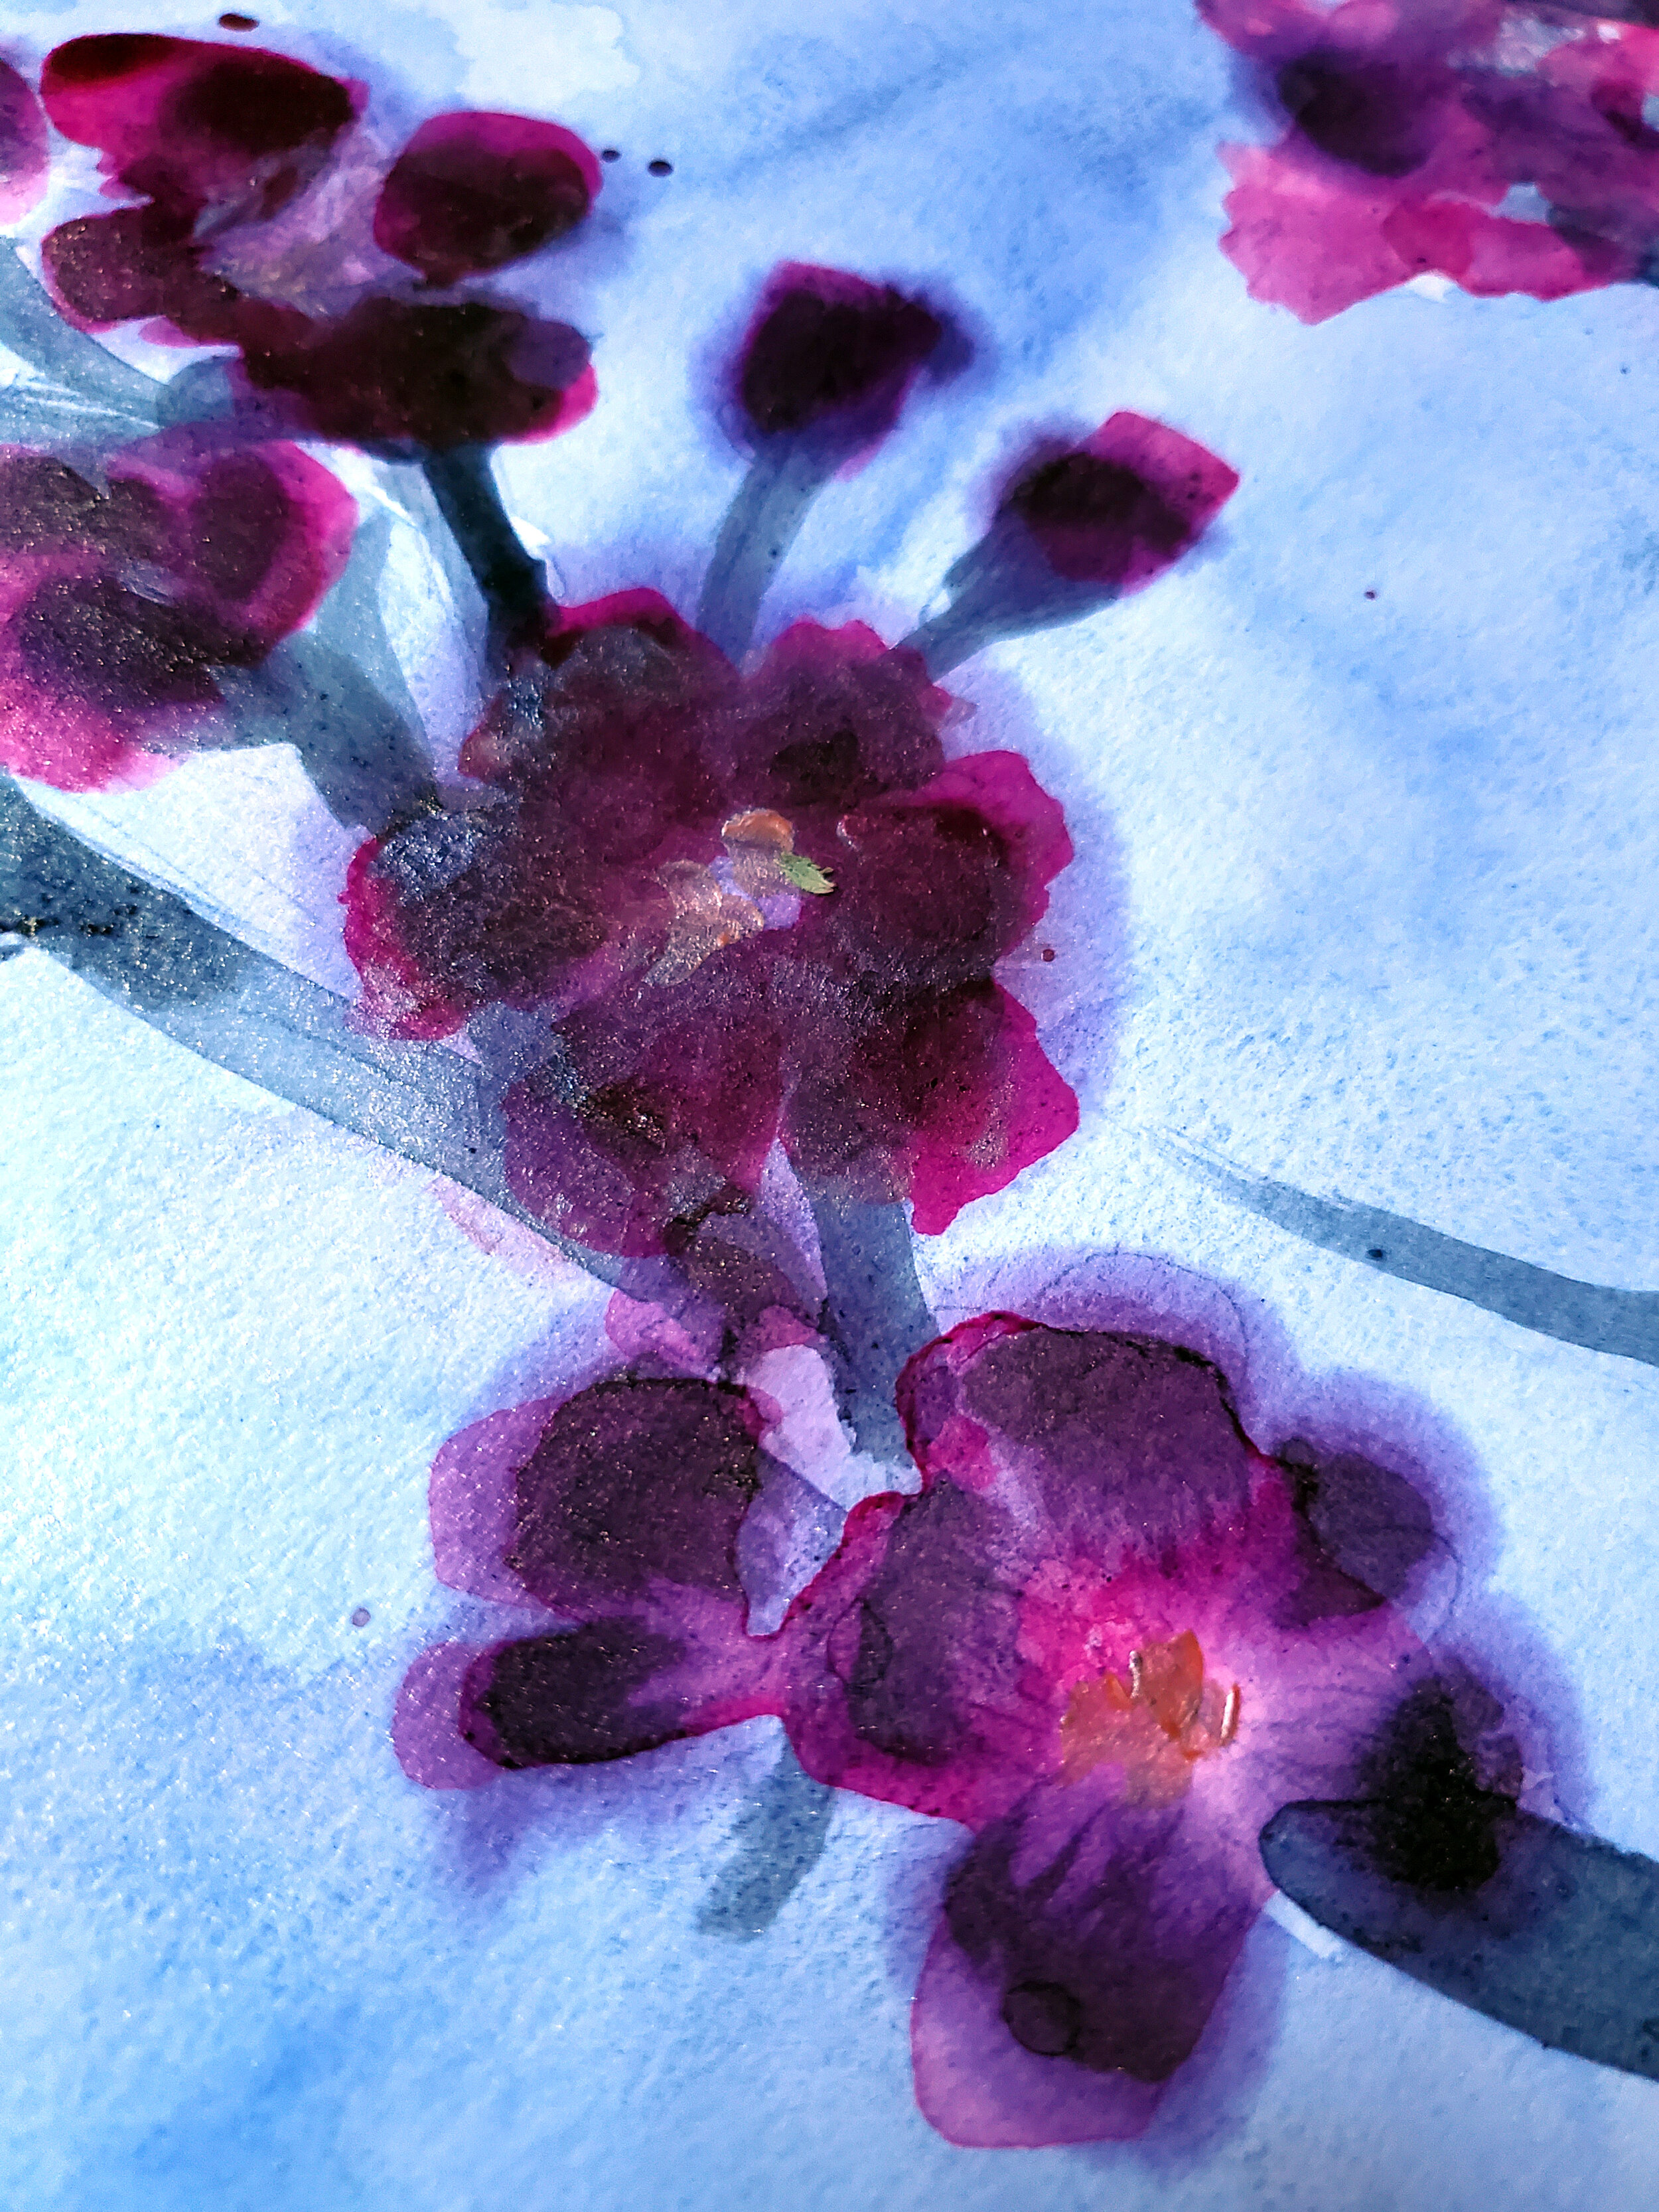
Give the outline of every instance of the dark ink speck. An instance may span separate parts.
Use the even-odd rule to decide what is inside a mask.
[[[1367,1258],[1376,1261],[1386,1261],[1387,1254],[1385,1248],[1373,1247],[1368,1249]]]
[[[605,148],[601,150],[601,159],[606,162],[614,162],[621,158],[620,149],[614,148]]]
[[[1374,601],[1377,596],[1376,592],[1373,589],[1368,589],[1364,594],[1366,600]]]
[[[672,164],[666,160],[659,158],[652,161],[647,165],[650,174],[659,177],[665,177],[672,173]]]
[[[228,31],[248,32],[258,28],[258,20],[245,14],[235,12],[227,12],[220,15],[217,19],[219,27]]]
[[[368,1625],[371,1616],[369,1608],[360,1605],[353,1610],[349,1617],[351,1626],[360,1629]]]

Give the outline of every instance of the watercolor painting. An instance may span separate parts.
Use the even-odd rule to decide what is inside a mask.
[[[0,43],[0,1018],[6,1039],[6,2101],[0,2199],[36,2209],[921,2207],[1659,2209],[1659,1249],[1655,1243],[1659,796],[1650,730],[1659,542],[1659,11],[1504,0],[1195,0],[951,9],[406,4],[369,18],[322,0],[198,20],[40,0]]]

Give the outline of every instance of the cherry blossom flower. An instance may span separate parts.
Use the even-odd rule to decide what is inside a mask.
[[[215,670],[254,666],[307,619],[345,566],[356,520],[355,501],[330,473],[294,447],[278,443],[222,449],[198,433],[174,429],[109,454],[102,488],[50,454],[15,447],[0,449],[0,762],[70,790],[147,778],[162,767],[161,751],[189,744],[203,733],[221,699]]]
[[[191,343],[235,346],[246,392],[283,429],[402,456],[556,434],[583,419],[596,398],[586,341],[573,327],[490,296],[401,297],[388,281],[348,283],[341,303],[289,299],[280,255],[266,270],[256,246],[276,216],[318,176],[357,118],[363,91],[264,50],[155,36],[82,38],[54,51],[42,75],[46,109],[64,134],[100,149],[113,183],[144,196],[140,204],[63,222],[43,241],[43,266],[63,307],[89,329],[149,318]],[[599,166],[570,132],[530,118],[458,113],[434,118],[415,132],[380,183],[370,223],[374,247],[419,271],[430,289],[497,270],[562,236],[582,221],[599,185]],[[344,252],[332,234],[308,259]]]
[[[1499,4],[1499,0],[1419,0],[1412,6],[1349,0],[1332,9],[1303,0],[1200,0],[1204,18],[1232,46],[1260,65],[1286,122],[1273,145],[1223,149],[1234,180],[1224,248],[1247,276],[1253,296],[1287,306],[1310,323],[1422,275],[1439,275],[1481,296],[1520,291],[1546,300],[1644,276],[1659,231],[1659,135],[1646,119],[1644,102],[1659,89],[1659,30],[1565,9]]]
[[[410,1675],[397,1734],[415,1777],[442,1787],[477,1783],[495,1770],[618,1759],[768,1713],[781,1718],[803,1765],[818,1781],[963,1824],[970,1839],[949,1881],[913,2013],[917,2096],[935,2127],[963,2145],[1033,2144],[1136,2135],[1202,2034],[1252,1922],[1271,1893],[1256,1839],[1285,1804],[1372,1796],[1408,1700],[1440,1753],[1455,1719],[1427,1654],[1395,1607],[1435,1540],[1419,1498],[1401,1478],[1361,1462],[1268,1459],[1244,1435],[1224,1376],[1194,1351],[1152,1335],[1063,1330],[999,1314],[962,1325],[915,1356],[897,1389],[920,1487],[866,1498],[848,1515],[839,1547],[769,1634],[749,1633],[747,1580],[778,1477],[765,1401],[733,1383],[615,1376],[565,1401],[493,1417],[445,1449],[445,1576],[482,1595],[544,1609],[533,1633],[428,1654]],[[1510,1805],[1520,1786],[1517,1753],[1488,1700],[1460,1758]],[[479,1499],[459,1540],[454,1500]]]
[[[555,1052],[506,1097],[508,1178],[525,1202],[568,1235],[631,1255],[671,1249],[678,1232],[752,1193],[770,1143],[780,1138],[808,1187],[875,1202],[908,1198],[924,1232],[943,1229],[969,1200],[1000,1188],[1075,1127],[1076,1102],[1040,1049],[1032,1018],[997,981],[997,964],[1030,933],[1071,852],[1060,812],[1016,755],[990,752],[947,763],[939,733],[951,703],[912,654],[890,651],[869,629],[798,624],[744,678],[659,601],[637,594],[566,615],[467,743],[461,765],[485,781],[477,804],[422,818],[359,853],[348,886],[347,947],[362,975],[368,1017],[400,1036],[441,1036],[494,1000],[546,1012],[558,1023]]]

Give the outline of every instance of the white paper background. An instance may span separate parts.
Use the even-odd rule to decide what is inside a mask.
[[[619,149],[589,240],[538,281],[596,335],[602,407],[577,434],[506,459],[510,505],[544,530],[573,596],[647,581],[687,598],[738,470],[708,409],[708,361],[775,258],[817,258],[942,285],[982,339],[976,368],[910,414],[878,460],[819,502],[768,611],[908,625],[979,524],[1000,464],[1034,422],[1088,427],[1120,405],[1164,416],[1229,458],[1244,478],[1212,550],[1116,614],[999,653],[956,681],[981,707],[971,742],[1016,744],[1066,805],[1079,849],[1032,993],[1085,1109],[1083,1133],[926,1254],[945,1318],[998,1304],[1048,1249],[1158,1254],[1225,1288],[1264,1443],[1364,1377],[1396,1400],[1395,1425],[1479,1469],[1493,1566],[1471,1618],[1522,1608],[1552,1659],[1541,1702],[1577,1701],[1568,1809],[1618,1842],[1659,1854],[1659,1373],[1549,1342],[1306,1248],[1214,1198],[1156,1144],[1170,1127],[1322,1194],[1339,1191],[1588,1279],[1659,1285],[1654,696],[1659,657],[1659,295],[1631,289],[1549,307],[1395,294],[1312,331],[1251,302],[1218,251],[1221,137],[1249,133],[1224,52],[1178,0],[669,4],[462,7],[265,10],[264,35],[370,80],[389,141],[423,112],[463,103],[532,106]],[[963,2154],[932,2135],[911,2100],[906,2007],[952,1832],[848,1796],[821,1863],[764,1939],[740,1947],[698,1935],[696,1911],[773,1739],[760,1725],[610,1774],[526,1778],[455,1801],[406,1784],[385,1732],[408,1659],[461,1616],[432,1583],[423,1488],[434,1449],[461,1422],[582,1371],[603,1295],[571,1271],[479,1249],[419,1175],[194,1061],[32,953],[0,967],[6,1061],[3,1600],[0,2202],[120,2212],[554,2212],[554,2208],[1294,2208],[1299,2212],[1659,2207],[1659,2092],[1531,2045],[1350,1952],[1326,1959],[1264,1922],[1230,1997],[1232,2069],[1206,2063],[1138,2148]],[[77,814],[324,980],[341,976],[332,896],[349,847],[277,754],[196,763],[149,794]],[[211,20],[87,6],[8,13],[16,58],[85,29],[208,29]],[[415,580],[397,605],[431,697],[446,694]]]

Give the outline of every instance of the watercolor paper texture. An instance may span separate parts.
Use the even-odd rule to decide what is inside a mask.
[[[34,2209],[907,2208],[1659,2208],[1659,1277],[1652,658],[1659,641],[1659,27],[1494,0],[845,7],[307,7],[191,20],[74,3],[9,12],[0,63],[0,1018],[4,1021],[4,2072],[0,2200]]]

